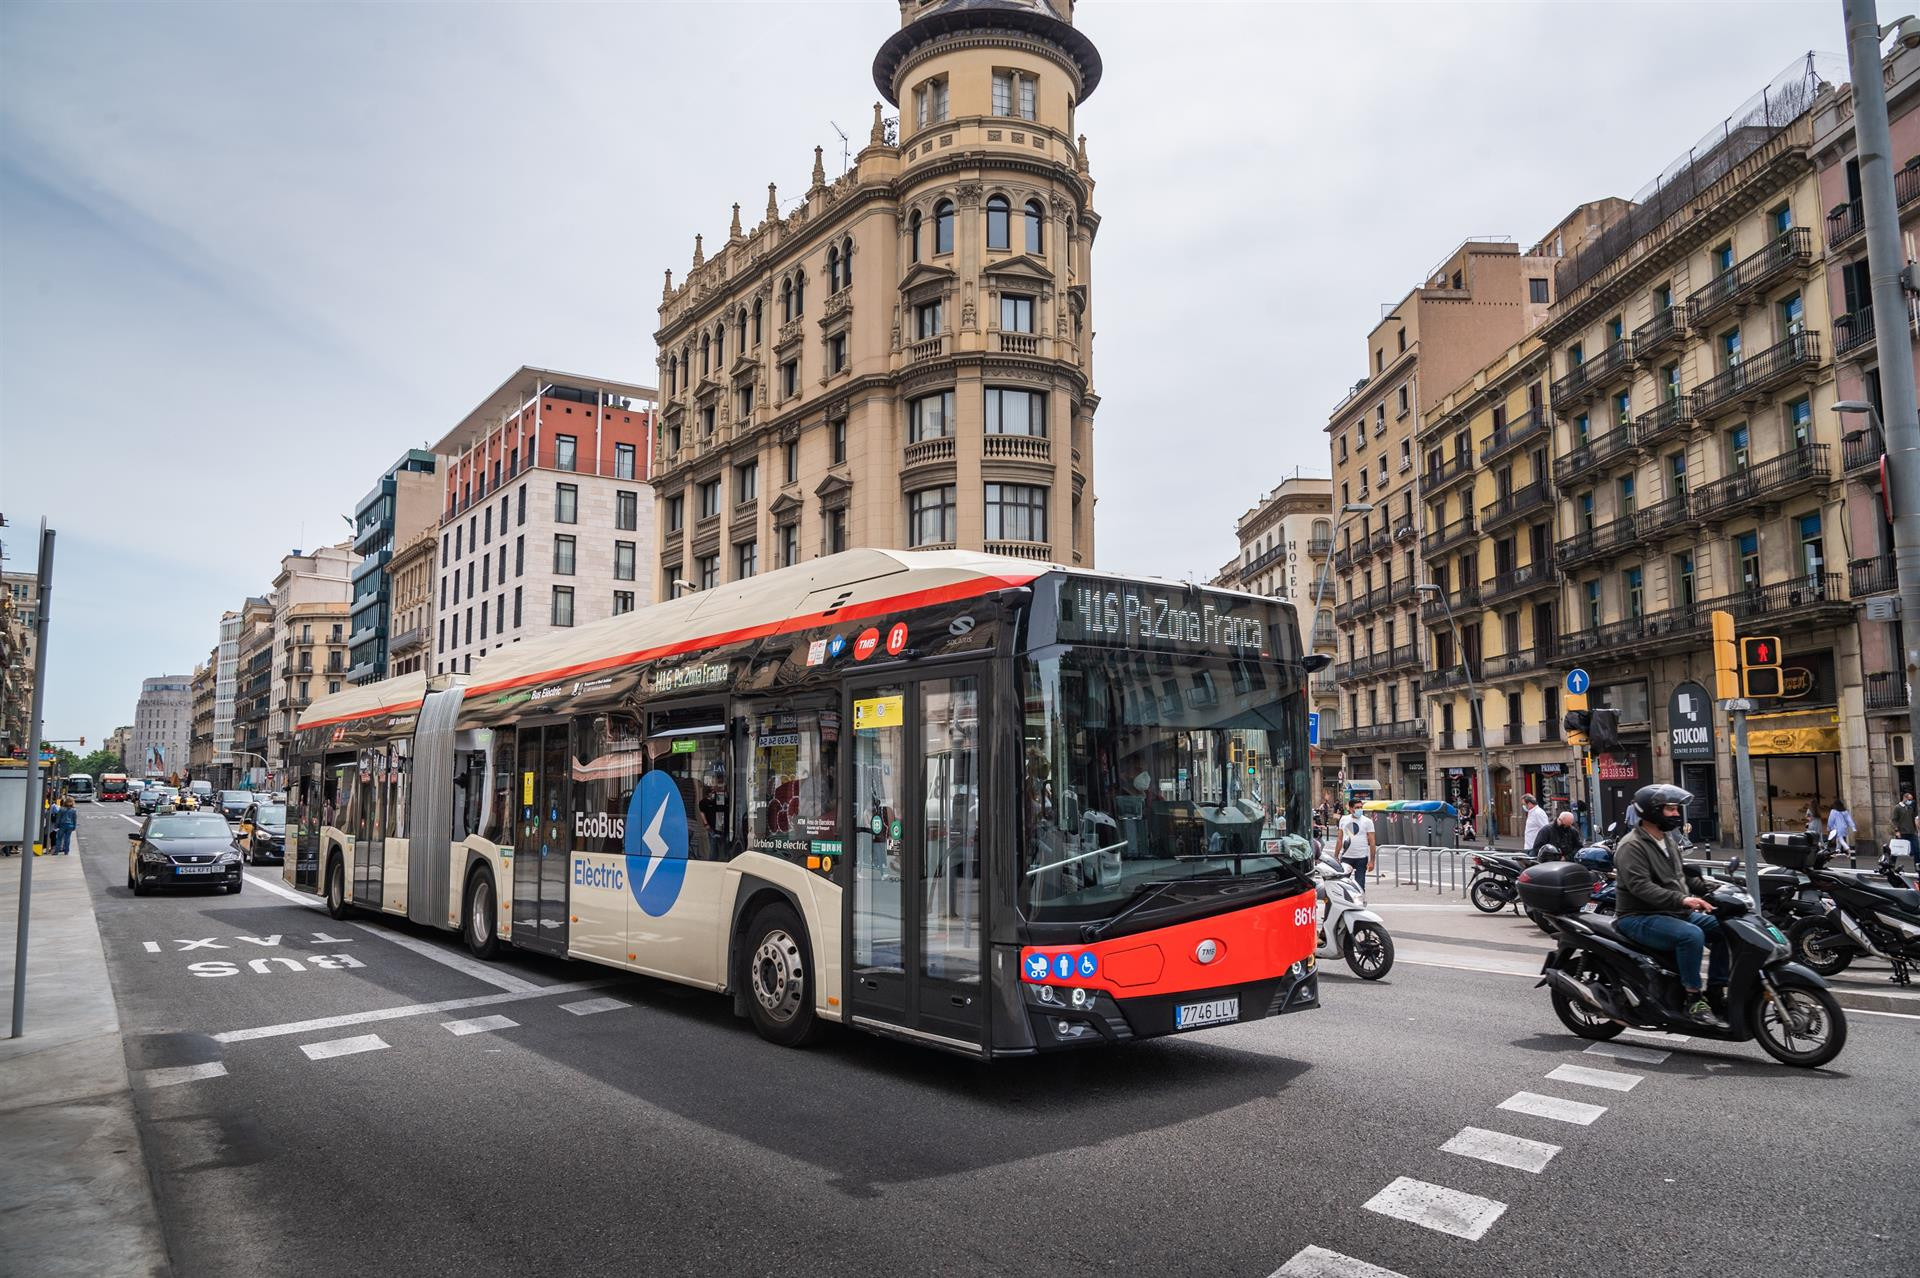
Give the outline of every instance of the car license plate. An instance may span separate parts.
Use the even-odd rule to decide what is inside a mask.
[[[205,874],[218,872],[219,867],[215,865],[176,865],[175,869],[178,874]]]
[[[1224,999],[1176,1006],[1174,1024],[1176,1029],[1187,1029],[1237,1020],[1239,1015],[1239,997]]]

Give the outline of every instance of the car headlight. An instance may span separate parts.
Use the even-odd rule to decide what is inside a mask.
[[[164,865],[171,863],[171,858],[165,854],[150,847],[141,849],[140,859],[145,862]]]
[[[240,859],[239,854],[230,850],[221,853],[217,859],[218,863],[223,864],[228,864],[237,863]]]

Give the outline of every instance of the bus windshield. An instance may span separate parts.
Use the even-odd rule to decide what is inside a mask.
[[[1307,800],[1303,691],[1300,678],[1270,662],[1081,647],[1023,662],[1024,719],[1020,899],[1029,922],[1087,921],[1112,916],[1153,885],[1193,880],[1271,879],[1309,866],[1313,856],[1304,819]]]
[[[71,774],[65,780],[65,788],[68,793],[76,797],[92,796],[93,791],[93,782],[91,776],[83,774]]]

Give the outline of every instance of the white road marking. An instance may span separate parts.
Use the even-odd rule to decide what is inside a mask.
[[[1644,1076],[1608,1070],[1593,1069],[1577,1065],[1563,1064],[1550,1071],[1546,1077],[1553,1080],[1600,1088],[1618,1092],[1630,1092],[1642,1080]]]
[[[1543,1170],[1549,1162],[1562,1148],[1557,1145],[1531,1140],[1504,1133],[1468,1126],[1440,1147],[1442,1151],[1537,1174]]]
[[[560,1005],[563,1010],[578,1016],[588,1015],[625,1008],[628,1004],[620,1000],[609,997],[603,997]]]
[[[1607,1111],[1605,1107],[1522,1090],[1499,1104],[1498,1108],[1583,1126],[1590,1125]]]
[[[1402,1176],[1397,1178],[1363,1205],[1367,1210],[1471,1241],[1478,1240],[1506,1209],[1504,1203]]]
[[[1920,1014],[1857,1008],[1847,1008],[1848,1014],[1861,1014],[1915,1020],[1920,1020]]]
[[[612,981],[588,981],[540,987],[526,991],[485,995],[428,1003],[404,1005],[288,1023],[228,1031],[213,1036],[214,1041],[225,1043],[257,1040],[349,1026],[529,1000],[546,996],[576,993],[603,987]]]
[[[348,1055],[387,1049],[390,1045],[376,1035],[369,1034],[355,1037],[301,1045],[301,1051],[311,1060],[319,1060]]]
[[[1629,1029],[1623,1033],[1633,1038],[1673,1045],[1685,1044],[1692,1041],[1690,1036],[1662,1031]]]
[[[503,1015],[493,1015],[479,1018],[443,1022],[442,1027],[456,1036],[464,1036],[479,1033],[515,1028],[519,1023]]]
[[[121,819],[125,820],[139,827],[143,822],[137,818],[123,814],[118,814]]]
[[[144,941],[143,945],[147,953],[160,953],[162,948],[157,942],[151,941]]]
[[[531,982],[439,945],[373,926],[355,923],[359,929],[502,990],[513,992],[524,992],[542,988]],[[288,888],[272,879],[259,876],[249,876],[250,880],[269,891],[311,908],[322,908],[319,898]]]
[[[1630,1044],[1604,1043],[1593,1043],[1585,1049],[1585,1054],[1610,1057],[1627,1062],[1652,1065],[1663,1063],[1671,1056],[1670,1052],[1634,1046]]]
[[[140,1072],[141,1085],[149,1089],[175,1085],[227,1075],[226,1066],[218,1061],[186,1066],[151,1069]]]
[[[1405,1278],[1402,1274],[1317,1246],[1304,1247],[1269,1278]]]

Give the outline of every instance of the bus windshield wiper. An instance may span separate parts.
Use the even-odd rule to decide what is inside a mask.
[[[1143,887],[1126,907],[1116,914],[1100,922],[1083,927],[1081,933],[1083,940],[1091,941],[1098,940],[1123,920],[1165,894],[1174,887],[1199,881],[1209,881],[1222,876],[1218,875],[1198,875],[1189,877],[1156,881]]]

